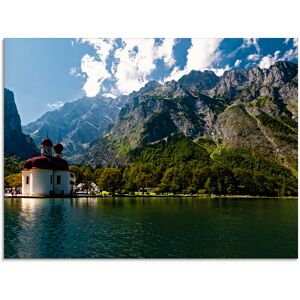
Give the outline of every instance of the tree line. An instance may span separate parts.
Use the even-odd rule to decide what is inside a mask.
[[[157,194],[173,193],[174,194],[200,194],[233,195],[288,196],[297,195],[297,179],[290,174],[288,170],[284,170],[276,164],[263,162],[259,160],[236,165],[233,163],[225,163],[221,160],[205,165],[194,160],[170,166],[156,165],[152,163],[143,163],[139,162],[126,166],[98,168],[94,168],[83,166],[71,166],[70,170],[75,173],[77,182],[82,182],[88,187],[91,182],[95,182],[100,189],[111,193],[132,194],[137,191],[147,192],[149,188]]]
[[[99,166],[95,168],[83,165],[73,165],[69,168],[75,175],[77,184],[82,183],[88,189],[94,181],[100,190],[114,193],[130,194],[139,191],[143,193],[148,192],[150,187],[152,192],[160,194],[166,193],[181,194],[249,195],[272,196],[297,196],[297,177],[288,169],[279,164],[275,159],[244,148],[227,150],[222,148],[219,152],[212,144],[205,141],[204,145],[198,144],[181,136],[173,136],[166,142],[141,147],[129,153],[129,165],[103,167]],[[5,187],[21,185],[21,179],[20,172],[22,167],[19,160],[14,157],[5,160]]]

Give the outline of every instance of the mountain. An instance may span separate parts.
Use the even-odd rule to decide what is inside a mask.
[[[129,95],[127,102],[120,112],[116,121],[107,134],[92,143],[84,158],[84,162],[93,165],[125,164],[131,161],[133,151],[166,141],[174,134],[179,134],[194,142],[205,139],[210,140],[215,146],[213,157],[226,150],[245,149],[250,152],[261,156],[265,156],[297,174],[297,155],[298,85],[298,66],[292,63],[278,61],[268,69],[252,68],[226,71],[220,78],[210,71],[193,71],[177,81],[172,81],[161,84],[152,81],[139,91]]]
[[[24,160],[28,158],[39,154],[39,150],[38,150],[30,136],[26,135],[22,132],[21,121],[16,105],[14,96],[13,92],[5,88],[4,91],[4,153],[5,157],[16,156]]]
[[[247,70],[234,70],[226,71],[216,86],[207,92],[208,95],[213,98],[221,98],[230,103],[236,100],[239,100],[245,102],[253,100],[260,96],[269,96],[276,100],[278,104],[290,111],[294,119],[297,119],[297,101],[298,99],[297,94],[298,76],[298,65],[288,62],[278,61],[268,69],[261,69],[257,66]]]
[[[122,96],[115,99],[102,97],[89,98],[84,97],[76,101],[64,104],[61,108],[47,112],[38,119],[23,127],[23,130],[32,137],[36,144],[39,144],[48,131],[50,137],[54,139],[58,139],[64,144],[65,148],[64,154],[69,160],[74,161],[78,160],[82,154],[92,141],[98,138],[107,131],[109,127],[116,119],[123,104],[127,100],[127,96]]]

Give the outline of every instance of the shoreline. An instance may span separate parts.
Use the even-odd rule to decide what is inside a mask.
[[[195,198],[204,199],[225,198],[223,199],[230,198],[243,198],[247,199],[252,198],[260,198],[264,199],[264,198],[268,199],[277,198],[287,198],[285,199],[294,198],[298,198],[298,196],[261,196],[239,195],[204,195],[187,195],[183,194],[175,195],[128,195],[124,194],[120,195],[92,195],[82,194],[78,194],[76,195],[66,195],[44,196],[33,196],[11,195],[4,195],[4,199],[9,198],[7,199],[16,198],[35,198],[39,199],[54,198],[64,198],[68,199],[87,198],[126,198],[124,197],[133,198],[176,198],[180,197],[185,198]]]

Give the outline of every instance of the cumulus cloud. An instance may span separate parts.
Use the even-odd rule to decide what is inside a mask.
[[[176,39],[172,39],[168,38],[170,39],[164,39],[161,45],[157,46],[156,51],[156,59],[163,59],[164,62],[167,67],[171,67],[176,63],[173,52],[173,48],[176,43]]]
[[[65,104],[61,101],[58,101],[58,102],[50,104],[47,104],[48,108],[51,110],[56,110],[63,106]]]
[[[247,58],[248,60],[257,61],[261,58],[260,57],[258,54],[251,54],[247,56]]]
[[[238,59],[237,59],[234,64],[234,67],[238,67],[242,62],[242,60]]]
[[[259,67],[262,68],[268,68],[278,60],[280,52],[278,49],[277,52],[276,50],[273,56],[269,54],[269,55],[263,57],[259,63]]]
[[[76,42],[82,43],[86,43],[92,47],[95,50],[96,54],[95,56],[91,56],[88,54],[84,55],[81,60],[81,72],[85,74],[86,80],[84,84],[82,89],[83,89],[87,97],[94,97],[100,92],[102,83],[107,79],[112,77],[107,68],[107,60],[114,47],[115,43],[115,39],[80,39]],[[71,68],[70,74],[79,78],[80,74],[76,68]]]
[[[223,39],[192,39],[191,43],[191,47],[188,49],[187,60],[185,67],[181,69],[175,66],[169,76],[166,77],[164,81],[177,80],[188,73],[193,70],[200,70],[211,69],[212,64],[219,58],[220,54],[219,50],[219,46],[222,40]],[[221,73],[223,69],[214,69],[216,70],[220,70]]]
[[[155,54],[154,50],[155,44],[155,39],[127,39],[123,41],[123,46],[116,50],[115,57],[117,60],[114,64],[112,70],[113,70],[113,74],[116,80],[116,86],[120,92],[126,94],[131,92],[131,91],[140,89],[147,81],[147,76],[150,75],[156,66],[154,62],[155,58]]]
[[[197,70],[206,69],[210,67],[213,61],[214,62],[219,56],[219,51],[217,51],[222,39],[192,39],[192,45],[189,49],[188,51],[186,68],[190,70],[194,70],[193,69]]]
[[[87,54],[81,59],[81,72],[85,73],[86,79],[83,89],[88,97],[96,96],[100,91],[105,92],[102,85],[104,81],[108,79],[114,81],[115,87],[105,93],[116,96],[121,93],[126,94],[139,89],[148,82],[150,74],[156,69],[156,60],[162,60],[167,69],[173,67],[176,62],[173,53],[173,48],[176,43],[176,39],[163,39],[158,44],[155,39],[122,39],[120,46],[115,39],[81,39],[77,41],[80,43],[85,43],[92,47],[95,51],[95,56],[91,56]],[[73,69],[69,72],[75,77],[76,70]],[[110,54],[113,60],[109,63]]]
[[[120,93],[124,93],[127,94],[144,86],[148,82],[150,74],[156,69],[156,61],[159,59],[163,60],[164,64],[168,68],[172,67],[175,63],[173,52],[173,48],[176,42],[175,39],[164,39],[160,45],[156,45],[155,39],[124,39],[122,47],[118,48],[115,53],[116,62],[113,65],[112,72],[116,80],[116,86]]]
[[[85,38],[83,39],[79,39],[80,43],[86,43],[93,47],[95,50],[98,56],[99,60],[100,60],[104,63],[105,63],[115,44],[115,39],[111,39],[105,38],[106,39],[91,38],[89,39]]]
[[[105,63],[96,59],[88,54],[87,54],[82,57],[81,62],[81,71],[86,74],[86,81],[84,84],[83,89],[85,92],[87,97],[92,97],[96,96],[99,92],[101,88],[101,84],[102,84],[104,80],[111,77],[110,73],[107,71]]]

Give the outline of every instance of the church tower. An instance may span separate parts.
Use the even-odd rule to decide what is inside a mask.
[[[52,156],[52,149],[53,145],[51,140],[48,137],[48,133],[47,135],[42,141],[40,145],[41,149],[41,155],[44,156]]]

